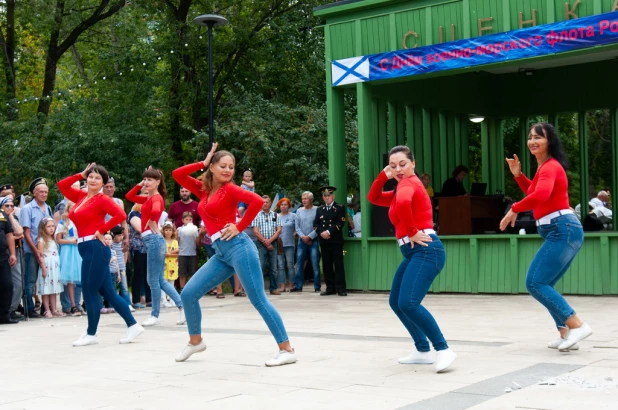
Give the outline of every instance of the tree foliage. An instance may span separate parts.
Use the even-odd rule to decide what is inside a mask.
[[[184,163],[203,159],[208,139],[208,51],[207,30],[190,22],[201,13],[223,14],[231,24],[214,29],[214,93],[216,101],[217,141],[236,155],[238,168],[254,168],[258,191],[269,194],[281,191],[298,199],[300,192],[317,188],[328,181],[323,47],[323,32],[313,14],[313,7],[331,2],[327,0],[224,0],[218,1],[176,0],[131,1],[109,0],[26,0],[0,2],[0,32],[7,34],[8,4],[14,2],[14,57],[11,67],[4,57],[5,76],[0,78],[1,112],[0,172],[3,180],[12,182],[23,192],[32,178],[44,175],[53,181],[81,170],[89,162],[95,161],[107,167],[117,181],[120,193],[125,192],[141,177],[141,171],[149,165],[160,166],[167,172]],[[350,146],[356,150],[354,125],[348,127]],[[352,185],[357,171],[351,166]],[[58,61],[50,65],[50,55]],[[14,84],[8,83],[13,72]],[[52,73],[53,90],[49,88]]]

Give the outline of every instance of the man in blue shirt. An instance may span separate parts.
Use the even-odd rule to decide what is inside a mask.
[[[39,264],[39,256],[42,260],[42,254],[37,257],[38,249],[37,251],[36,243],[38,236],[38,227],[41,220],[45,217],[49,217],[53,218],[53,213],[51,208],[46,202],[48,195],[48,189],[47,180],[43,178],[37,178],[30,184],[29,189],[33,196],[33,200],[22,209],[20,221],[24,231],[24,268],[26,301],[27,305],[25,310],[28,312],[28,317],[40,317],[39,313],[35,311],[35,307],[33,301],[33,290],[37,279]]]

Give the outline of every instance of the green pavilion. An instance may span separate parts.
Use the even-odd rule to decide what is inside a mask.
[[[555,125],[562,115],[575,116],[576,144],[567,154],[578,159],[578,183],[576,197],[584,205],[594,196],[598,177],[590,172],[589,146],[591,131],[587,118],[600,109],[608,117],[606,158],[612,162],[603,178],[614,198],[618,186],[618,39],[609,37],[618,28],[618,0],[346,0],[315,8],[314,14],[324,19],[329,153],[329,182],[345,192],[346,174],[345,106],[352,100],[356,109],[359,151],[359,195],[362,220],[362,238],[349,238],[345,245],[345,263],[348,288],[362,290],[389,290],[394,272],[402,258],[393,236],[380,235],[385,214],[366,200],[372,181],[385,165],[383,156],[394,145],[406,144],[415,152],[417,172],[430,174],[436,194],[458,164],[479,168],[475,181],[464,180],[469,189],[471,182],[487,183],[487,198],[502,198],[511,177],[504,159],[510,147],[517,147],[525,175],[532,178],[536,167],[527,151],[526,144],[529,125],[541,118]],[[496,226],[471,229],[488,212],[471,198],[465,215],[457,215],[454,220],[472,219],[465,234],[449,234],[441,230],[449,217],[440,205],[437,215],[447,255],[446,267],[434,283],[432,292],[491,293],[525,293],[525,273],[542,239],[536,234],[499,233]],[[618,295],[618,234],[615,214],[610,230],[586,233],[584,246],[557,289],[566,294]],[[442,54],[433,47],[455,50],[468,44],[497,44],[491,39],[517,35],[519,29],[552,30],[546,37],[531,35],[529,43],[503,41],[501,47],[468,59],[463,50]],[[481,136],[478,152],[470,150],[470,134],[476,129]],[[429,68],[430,58],[444,60]],[[511,130],[514,122],[519,126],[515,136]],[[365,71],[360,70],[363,63],[370,65]],[[384,73],[374,78],[374,71]]]

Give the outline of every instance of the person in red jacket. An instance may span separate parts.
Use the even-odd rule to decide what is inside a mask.
[[[561,142],[553,126],[547,123],[538,123],[530,128],[528,139],[528,148],[536,158],[538,167],[532,182],[521,172],[521,164],[516,154],[513,158],[506,158],[507,164],[526,197],[513,205],[500,223],[500,229],[505,230],[508,225],[514,226],[519,212],[533,210],[539,234],[545,241],[535,256],[529,268],[526,279],[527,290],[534,298],[546,307],[556,324],[561,337],[548,343],[549,348],[564,350],[575,350],[579,348],[577,343],[592,334],[590,327],[578,317],[573,309],[554,287],[566,272],[583,244],[584,236],[581,224],[570,208],[568,197],[568,182],[565,170],[568,162]]]
[[[123,209],[115,203],[112,199],[101,192],[103,185],[108,182],[109,176],[105,168],[92,162],[83,172],[68,177],[58,182],[58,188],[63,195],[75,204],[69,212],[69,217],[74,224],[78,233],[78,250],[82,258],[81,278],[83,297],[86,304],[88,321],[87,331],[77,340],[73,342],[73,346],[84,346],[98,343],[96,335],[100,315],[101,303],[99,294],[103,296],[121,316],[126,322],[128,329],[126,337],[120,340],[121,344],[130,343],[144,331],[143,327],[138,324],[132,315],[126,302],[118,295],[112,282],[109,267],[111,256],[111,251],[104,241],[104,234],[110,229],[126,219],[126,215]],[[71,187],[75,183],[83,179],[87,180],[87,192]],[[111,215],[112,219],[105,223],[105,215]]]
[[[255,193],[242,189],[232,182],[235,170],[235,158],[229,151],[216,151],[218,144],[214,143],[205,160],[176,169],[172,174],[175,180],[199,198],[198,210],[216,252],[194,275],[184,288],[181,297],[185,306],[190,341],[174,359],[179,362],[187,360],[192,354],[204,351],[206,347],[201,337],[201,324],[202,314],[199,302],[202,296],[237,272],[250,301],[267,324],[279,347],[279,353],[272,359],[266,361],[266,366],[277,366],[295,363],[297,359],[289,341],[285,327],[279,314],[265,295],[264,282],[257,249],[255,245],[243,231],[254,219],[264,204],[264,200]],[[243,202],[247,207],[241,220],[236,223],[236,212],[239,202]],[[207,169],[202,182],[189,176],[203,168]]]
[[[414,155],[407,146],[396,146],[389,151],[389,163],[374,181],[368,195],[368,199],[372,204],[389,208],[388,217],[395,227],[397,240],[404,259],[396,271],[391,288],[389,302],[391,307],[413,338],[416,350],[406,357],[399,359],[400,364],[433,364],[434,358],[430,351],[429,338],[436,351],[436,371],[440,373],[449,368],[457,356],[449,347],[436,321],[431,314],[421,303],[436,276],[440,273],[445,263],[445,253],[443,245],[433,229],[432,208],[431,201],[423,184],[415,173],[415,164]],[[395,190],[383,192],[385,182],[394,177],[398,182]]]
[[[165,197],[167,193],[163,174],[161,170],[150,167],[143,174],[143,180],[126,194],[128,200],[142,205],[141,212],[141,235],[144,245],[147,250],[147,281],[151,291],[152,299],[152,309],[151,316],[141,325],[146,326],[154,326],[160,323],[159,319],[161,299],[161,290],[171,297],[179,311],[179,318],[176,324],[181,325],[186,323],[185,315],[181,298],[173,286],[164,279],[165,256],[167,248],[165,240],[162,236],[158,222],[165,208]],[[140,195],[143,186],[148,195]]]

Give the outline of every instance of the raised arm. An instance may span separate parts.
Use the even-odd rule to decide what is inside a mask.
[[[375,180],[372,185],[368,194],[368,199],[372,204],[380,206],[387,207],[391,204],[393,197],[395,191],[390,191],[384,192],[383,188],[386,182],[390,179],[386,172],[387,171],[382,171]]]
[[[73,188],[72,186],[75,182],[79,182],[83,177],[82,173],[78,173],[63,179],[57,183],[58,188],[63,195],[74,203],[78,203],[83,197],[88,194],[78,189]]]
[[[142,183],[140,183],[136,185],[127,193],[125,197],[130,201],[134,203],[143,204],[148,200],[148,197],[144,195],[139,195],[139,191],[140,192],[142,187]]]
[[[200,199],[204,194],[203,187],[203,183],[195,178],[191,177],[190,175],[204,168],[203,162],[196,162],[198,163],[189,164],[176,169],[172,173],[173,178],[180,185],[190,191]]]

